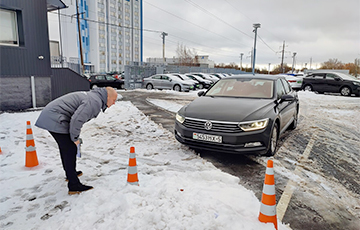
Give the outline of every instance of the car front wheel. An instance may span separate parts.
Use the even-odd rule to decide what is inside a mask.
[[[95,84],[94,85],[93,84],[91,88],[94,89],[99,87]]]
[[[266,154],[264,155],[269,156],[273,156],[275,154],[278,140],[278,127],[277,123],[275,123],[273,128],[271,132],[271,135],[269,144],[269,148]]]
[[[349,87],[345,86],[342,88],[341,88],[340,92],[342,96],[350,96],[351,94],[351,89]]]
[[[147,90],[152,90],[153,89],[153,85],[151,84],[147,84],[146,87]]]

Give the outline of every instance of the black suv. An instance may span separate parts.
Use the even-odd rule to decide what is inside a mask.
[[[303,90],[314,91],[320,93],[328,92],[331,93],[339,93],[343,96],[350,96],[353,94],[360,97],[360,80],[350,75],[344,73],[336,72],[318,72],[316,73],[312,73],[307,76],[303,78],[302,87]]]
[[[89,79],[91,88],[100,87],[106,87],[108,86],[119,89],[123,89],[124,87],[124,81],[120,79],[116,79],[116,78],[110,75],[104,74],[99,74],[95,75],[91,75]]]

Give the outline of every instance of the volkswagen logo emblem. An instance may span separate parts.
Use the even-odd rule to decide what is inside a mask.
[[[204,125],[204,127],[206,130],[210,130],[212,128],[212,124],[211,121],[206,121]]]

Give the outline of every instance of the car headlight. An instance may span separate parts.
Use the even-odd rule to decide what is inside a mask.
[[[185,120],[185,117],[182,116],[177,113],[176,116],[176,120],[180,123],[182,124]]]
[[[239,123],[239,127],[244,131],[249,131],[260,130],[266,128],[268,124],[269,120],[269,118],[264,119],[255,121],[245,122],[241,122]]]
[[[353,82],[354,85],[359,86],[360,86],[360,83],[358,82]]]

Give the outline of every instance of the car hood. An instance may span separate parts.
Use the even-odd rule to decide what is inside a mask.
[[[194,101],[180,109],[179,112],[182,116],[188,117],[208,120],[227,121],[231,121],[235,122],[255,120],[265,118],[266,114],[274,107],[274,101],[271,99],[259,99],[245,98],[223,97],[216,97],[205,96],[195,99]]]

